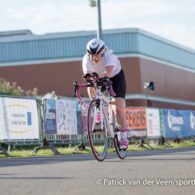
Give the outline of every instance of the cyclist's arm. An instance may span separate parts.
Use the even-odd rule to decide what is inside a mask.
[[[110,76],[112,73],[114,66],[111,65],[106,67],[106,71],[99,75],[99,78],[110,77]]]
[[[91,100],[95,99],[96,95],[95,88],[93,87],[88,87],[87,89],[88,95]]]

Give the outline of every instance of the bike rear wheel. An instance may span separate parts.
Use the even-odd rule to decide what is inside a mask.
[[[88,110],[87,121],[87,126],[89,142],[91,147],[92,153],[93,153],[95,158],[99,161],[103,161],[106,158],[108,146],[108,136],[106,126],[106,121],[105,114],[100,107],[101,107],[101,103],[100,100],[92,100],[90,103]],[[97,113],[96,115],[98,108],[100,111],[100,121],[98,124],[96,119]]]
[[[117,154],[120,159],[125,159],[125,158],[127,155],[127,150],[124,150],[120,148],[120,139],[121,141],[119,134],[120,136],[120,132],[116,127],[116,117],[111,109],[109,113],[110,115],[110,124],[112,124],[112,130],[114,134],[113,137],[114,146]]]
[[[117,154],[120,159],[125,159],[127,155],[127,150],[124,150],[120,148],[120,141],[117,133],[115,133],[115,136],[113,140],[114,142],[115,149]]]

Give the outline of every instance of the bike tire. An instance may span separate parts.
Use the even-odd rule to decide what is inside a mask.
[[[116,117],[114,115],[113,111],[110,112],[112,112],[111,115],[113,115],[109,117],[111,117],[111,124],[113,125],[113,129],[112,127],[114,133],[114,137],[113,139],[115,150],[117,154],[120,159],[125,159],[127,155],[127,150],[124,150],[120,148],[120,141],[118,135],[119,137],[118,133],[121,133],[117,130],[116,125]]]
[[[93,154],[97,161],[103,161],[106,157],[107,156],[108,144],[109,141],[107,131],[106,129],[105,114],[106,113],[102,112],[101,117],[101,127],[98,131],[96,128],[97,128],[95,122],[96,118],[96,112],[99,105],[100,107],[100,100],[92,100],[90,103],[88,110],[87,119],[87,127],[89,143]]]
[[[127,155],[127,150],[124,150],[120,148],[120,141],[119,141],[117,133],[115,133],[115,137],[113,139],[115,149],[117,154],[120,159],[125,159]]]

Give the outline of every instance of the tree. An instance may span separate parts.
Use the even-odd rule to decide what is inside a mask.
[[[2,78],[0,78],[0,94],[2,95],[6,95],[21,96],[34,96],[38,95],[38,90],[39,89],[35,88],[31,91],[32,90],[26,90],[28,91],[23,90],[20,86],[18,86],[16,82],[12,82],[12,83]]]

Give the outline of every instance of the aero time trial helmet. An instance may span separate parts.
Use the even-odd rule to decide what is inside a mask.
[[[100,53],[104,50],[105,46],[105,44],[102,40],[98,39],[94,39],[90,40],[87,44],[86,49],[88,54],[93,55],[99,54]]]

